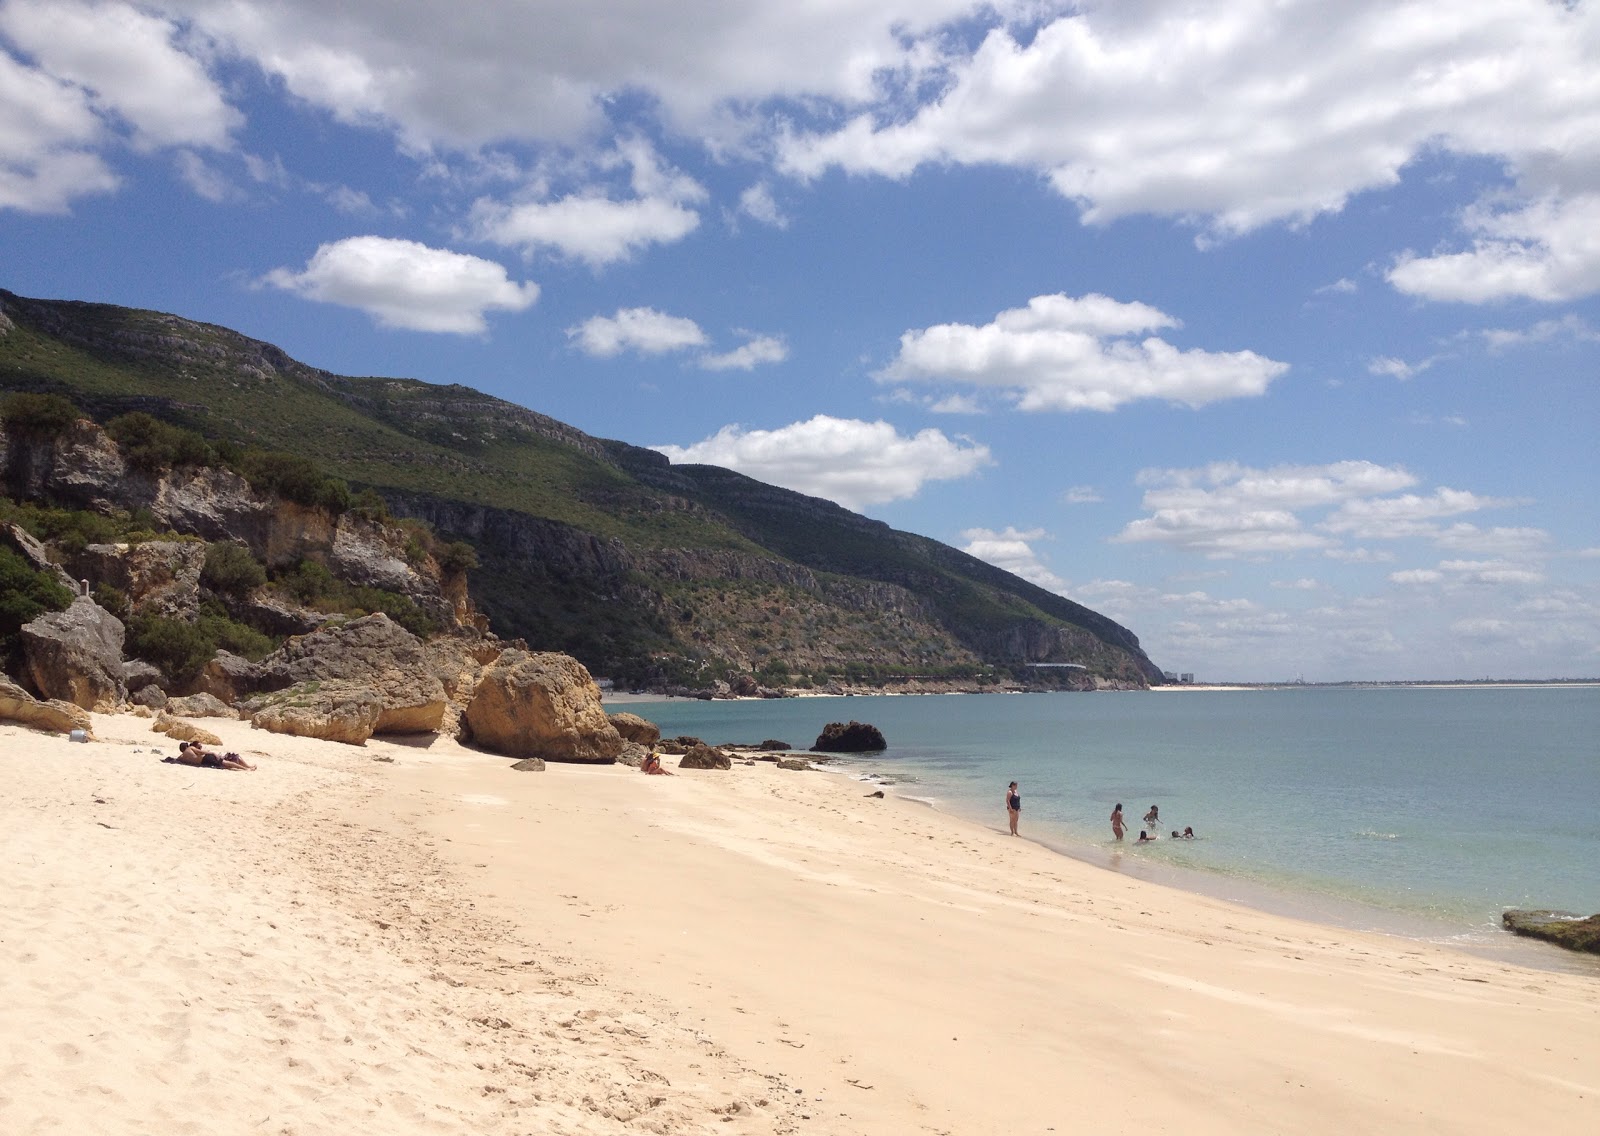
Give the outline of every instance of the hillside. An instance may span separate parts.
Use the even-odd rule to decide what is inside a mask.
[[[79,302],[30,300],[0,290],[0,388],[64,395],[100,423],[137,409],[219,441],[297,454],[358,489],[375,489],[397,515],[425,519],[441,538],[473,543],[481,566],[470,574],[471,595],[498,633],[574,654],[594,671],[635,685],[705,687],[722,680],[778,686],[838,685],[982,688],[985,684],[1139,686],[1161,678],[1131,632],[1101,615],[937,542],[893,529],[834,505],[714,467],[672,465],[653,451],[589,436],[553,419],[460,385],[337,376],[296,362],[279,349],[223,328],[152,312]],[[1027,663],[1078,663],[1084,670],[1033,669]]]

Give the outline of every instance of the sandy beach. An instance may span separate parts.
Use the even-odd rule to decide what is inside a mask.
[[[96,716],[92,745],[0,725],[0,1131],[140,1133],[1001,1133],[1179,1129],[1201,1133],[1497,1132],[1533,1124],[1592,1129],[1600,1118],[1600,981],[1462,955],[1423,943],[1311,925],[1122,876],[889,796],[839,776],[756,765],[649,779],[626,767],[555,766],[530,774],[441,738],[350,747],[262,733],[232,720],[203,722],[262,768],[254,774],[162,765],[175,748],[140,718]]]

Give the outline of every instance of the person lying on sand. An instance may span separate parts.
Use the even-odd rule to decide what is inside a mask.
[[[178,757],[172,758],[164,758],[163,761],[197,767],[251,771],[255,771],[258,767],[245,761],[234,752],[220,755],[207,751],[201,743],[184,741],[180,744]]]
[[[659,756],[652,750],[641,763],[640,772],[651,775],[672,775],[669,770],[663,769]]]

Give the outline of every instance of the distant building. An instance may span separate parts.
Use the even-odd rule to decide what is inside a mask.
[[[1193,684],[1195,681],[1195,676],[1193,672],[1182,672],[1179,677],[1179,682],[1183,684]]]

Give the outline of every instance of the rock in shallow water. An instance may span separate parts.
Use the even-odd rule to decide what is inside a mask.
[[[1600,955],[1600,915],[1586,917],[1563,911],[1511,909],[1503,913],[1503,924],[1514,933],[1547,941],[1571,950]]]
[[[811,749],[824,752],[868,752],[885,750],[887,746],[884,736],[877,727],[852,720],[848,723],[829,722]]]

